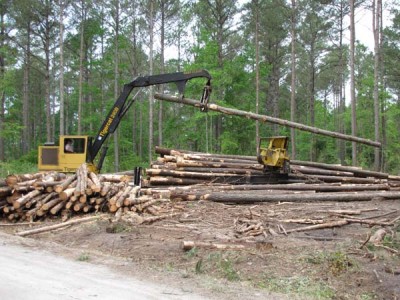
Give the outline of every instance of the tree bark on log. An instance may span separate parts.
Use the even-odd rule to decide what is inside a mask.
[[[307,174],[309,175],[301,174],[289,174],[289,178],[295,179],[312,180],[329,183],[346,183],[351,184],[349,183],[360,184],[381,184],[383,180],[374,178],[351,177],[331,176],[319,175],[315,175]]]
[[[60,193],[59,192],[59,197],[63,200],[67,200],[74,194],[75,188],[71,187],[73,188],[69,188],[64,190]]]
[[[361,177],[373,177],[385,179],[388,179],[389,175],[385,173],[378,172],[367,170],[363,170],[355,167],[351,167],[336,165],[321,163],[307,161],[291,160],[290,163],[292,165],[297,165],[313,167],[325,169],[341,171],[346,172],[350,172],[354,174],[354,176]]]
[[[388,190],[391,188],[386,184],[348,184],[334,183],[312,184],[300,183],[302,184],[276,184],[238,185],[199,185],[183,187],[170,187],[167,191],[178,193],[202,192],[207,193],[211,191],[217,191],[256,190],[271,190],[275,189],[296,190],[300,191],[303,190],[313,190],[317,192],[340,192],[363,191],[369,191]],[[146,193],[146,190],[142,191]]]
[[[286,120],[268,116],[264,115],[257,114],[250,112],[219,106],[215,104],[207,104],[207,109],[229,115],[234,115],[243,117],[263,122],[271,123],[300,130],[341,139],[360,143],[368,145],[375,147],[381,147],[381,143],[367,139],[326,130]],[[177,97],[156,93],[154,96],[155,99],[189,105],[196,107],[202,107],[199,101],[191,99]]]
[[[209,180],[213,178],[220,177],[232,176],[236,176],[239,174],[231,173],[224,173],[202,172],[193,172],[177,171],[173,170],[157,169],[146,169],[146,174],[150,176],[167,176],[183,178],[194,178],[207,179]]]
[[[12,194],[12,188],[8,186],[3,186],[5,187],[0,187],[0,196],[1,198],[6,197]]]
[[[207,248],[223,250],[240,250],[245,249],[245,245],[235,244],[225,244],[206,242],[185,241],[183,241],[181,246],[183,250],[188,251],[194,248]]]
[[[270,195],[267,194],[263,195],[248,195],[248,196],[235,193],[225,193],[227,192],[216,193],[216,192],[204,195],[201,199],[217,202],[236,203],[272,202],[285,202],[308,201],[368,201],[374,198],[379,197],[386,199],[400,199],[400,192],[383,192],[379,191],[375,192],[371,191],[369,192],[339,193],[327,193],[305,194],[300,194],[280,195],[276,194]]]
[[[100,176],[100,180],[106,181],[109,182],[117,183],[124,182],[128,182],[132,180],[132,176],[121,174],[122,175],[114,174],[103,174],[101,175]]]
[[[55,187],[55,191],[58,193],[60,193],[66,189],[73,181],[77,179],[77,174],[73,174],[75,175],[71,176],[64,181],[64,182],[60,184]]]
[[[176,163],[178,168],[183,167],[198,167],[219,168],[244,168],[258,170],[262,170],[263,168],[262,164],[256,163],[252,164],[236,163],[221,163],[205,161],[195,161],[181,160]]]
[[[93,184],[90,188],[95,192],[100,192],[101,190],[101,184],[100,180],[96,174],[92,172],[90,172],[89,175],[90,179],[92,180]]]
[[[24,205],[30,200],[35,197],[41,194],[41,191],[37,190],[33,190],[33,191],[18,199],[14,201],[13,206],[17,209]]]
[[[20,182],[27,181],[29,180],[42,178],[43,174],[41,173],[35,173],[33,174],[16,174],[8,175],[5,180],[8,186],[12,187],[16,184]]]

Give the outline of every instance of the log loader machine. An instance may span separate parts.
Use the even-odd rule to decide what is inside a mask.
[[[264,166],[264,173],[275,173],[288,174],[290,171],[290,160],[288,154],[288,137],[284,136],[275,136],[271,137],[265,137],[259,138],[258,142],[257,151],[257,159],[260,164]]]
[[[90,171],[98,173],[101,169],[107,152],[107,147],[103,146],[109,135],[116,130],[122,119],[135,100],[135,97],[129,100],[128,98],[134,88],[139,87],[144,87],[169,83],[175,83],[182,98],[183,98],[187,81],[196,78],[206,78],[207,82],[203,89],[201,100],[200,110],[204,112],[207,110],[207,105],[211,92],[211,76],[206,69],[194,72],[180,72],[138,77],[129,83],[125,84],[122,92],[114,104],[100,128],[95,138],[84,135],[61,135],[59,139],[59,144],[47,143],[43,146],[39,146],[38,157],[38,167],[40,171],[46,171],[75,172],[81,164],[86,162]],[[102,150],[96,166],[94,161],[101,149]],[[68,148],[73,144],[73,152]]]

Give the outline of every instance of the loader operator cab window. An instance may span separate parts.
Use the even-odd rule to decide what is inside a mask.
[[[74,153],[84,153],[85,151],[85,139],[83,138],[66,138],[64,141],[64,153],[69,153],[67,154]]]

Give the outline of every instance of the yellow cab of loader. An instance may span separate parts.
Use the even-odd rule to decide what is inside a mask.
[[[47,143],[43,146],[39,146],[38,155],[38,165],[39,171],[48,171],[71,172],[75,172],[81,164],[85,163],[87,155],[88,136],[80,135],[60,135],[59,145],[55,145],[54,143]]]

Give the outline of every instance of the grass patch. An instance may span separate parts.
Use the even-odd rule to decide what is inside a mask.
[[[354,262],[348,257],[346,253],[339,250],[331,253],[323,252],[319,252],[306,257],[305,260],[306,262],[311,264],[320,265],[324,267],[326,266],[333,275],[337,276],[349,270],[349,268],[353,266]]]
[[[223,277],[230,281],[236,281],[240,280],[239,272],[236,269],[234,265],[237,260],[230,252],[223,253],[223,254],[219,252],[214,252],[209,255],[207,261],[212,264]]]
[[[202,273],[204,272],[203,267],[203,261],[201,257],[197,262],[195,266],[195,273],[198,274]]]
[[[377,299],[377,296],[375,294],[371,293],[363,293],[365,294],[361,294],[359,298],[361,300],[370,300]]]
[[[90,258],[89,253],[84,252],[82,253],[81,253],[77,260],[80,261],[86,262],[89,261]]]
[[[394,233],[390,235],[386,235],[383,240],[381,244],[387,247],[391,248],[395,250],[400,250],[400,239],[398,234],[396,233],[398,232],[394,232]]]
[[[34,164],[30,162],[15,160],[16,161],[8,162],[0,162],[0,178],[4,178],[11,174],[18,174],[37,173],[38,171],[37,164]]]
[[[238,261],[238,257],[229,252],[223,252],[225,253],[217,252],[211,252],[205,257],[201,257],[196,260],[194,268],[194,272],[197,274],[215,274],[228,280],[229,281],[237,281],[241,279],[238,271],[235,265]],[[191,258],[198,257],[198,251],[194,248],[189,251],[185,254],[187,259]]]
[[[107,233],[118,233],[129,232],[132,230],[132,226],[126,223],[120,222],[116,222],[118,223],[114,223],[107,227],[106,230]]]
[[[328,265],[330,270],[333,274],[334,275],[338,275],[344,272],[348,271],[349,268],[353,265],[352,261],[348,258],[347,254],[344,253],[340,251],[335,251],[337,252],[331,253],[328,257]]]
[[[266,276],[265,279],[258,283],[258,287],[273,292],[287,294],[295,294],[301,296],[307,296],[308,299],[332,299],[335,295],[335,291],[324,283],[320,281],[316,281],[311,279],[307,277],[276,277]]]
[[[199,251],[198,252],[198,248],[194,247],[193,248],[186,252],[185,253],[186,258],[189,259],[197,256]]]
[[[169,262],[165,264],[165,269],[167,272],[171,272],[175,271],[175,268],[173,263],[171,262]]]

